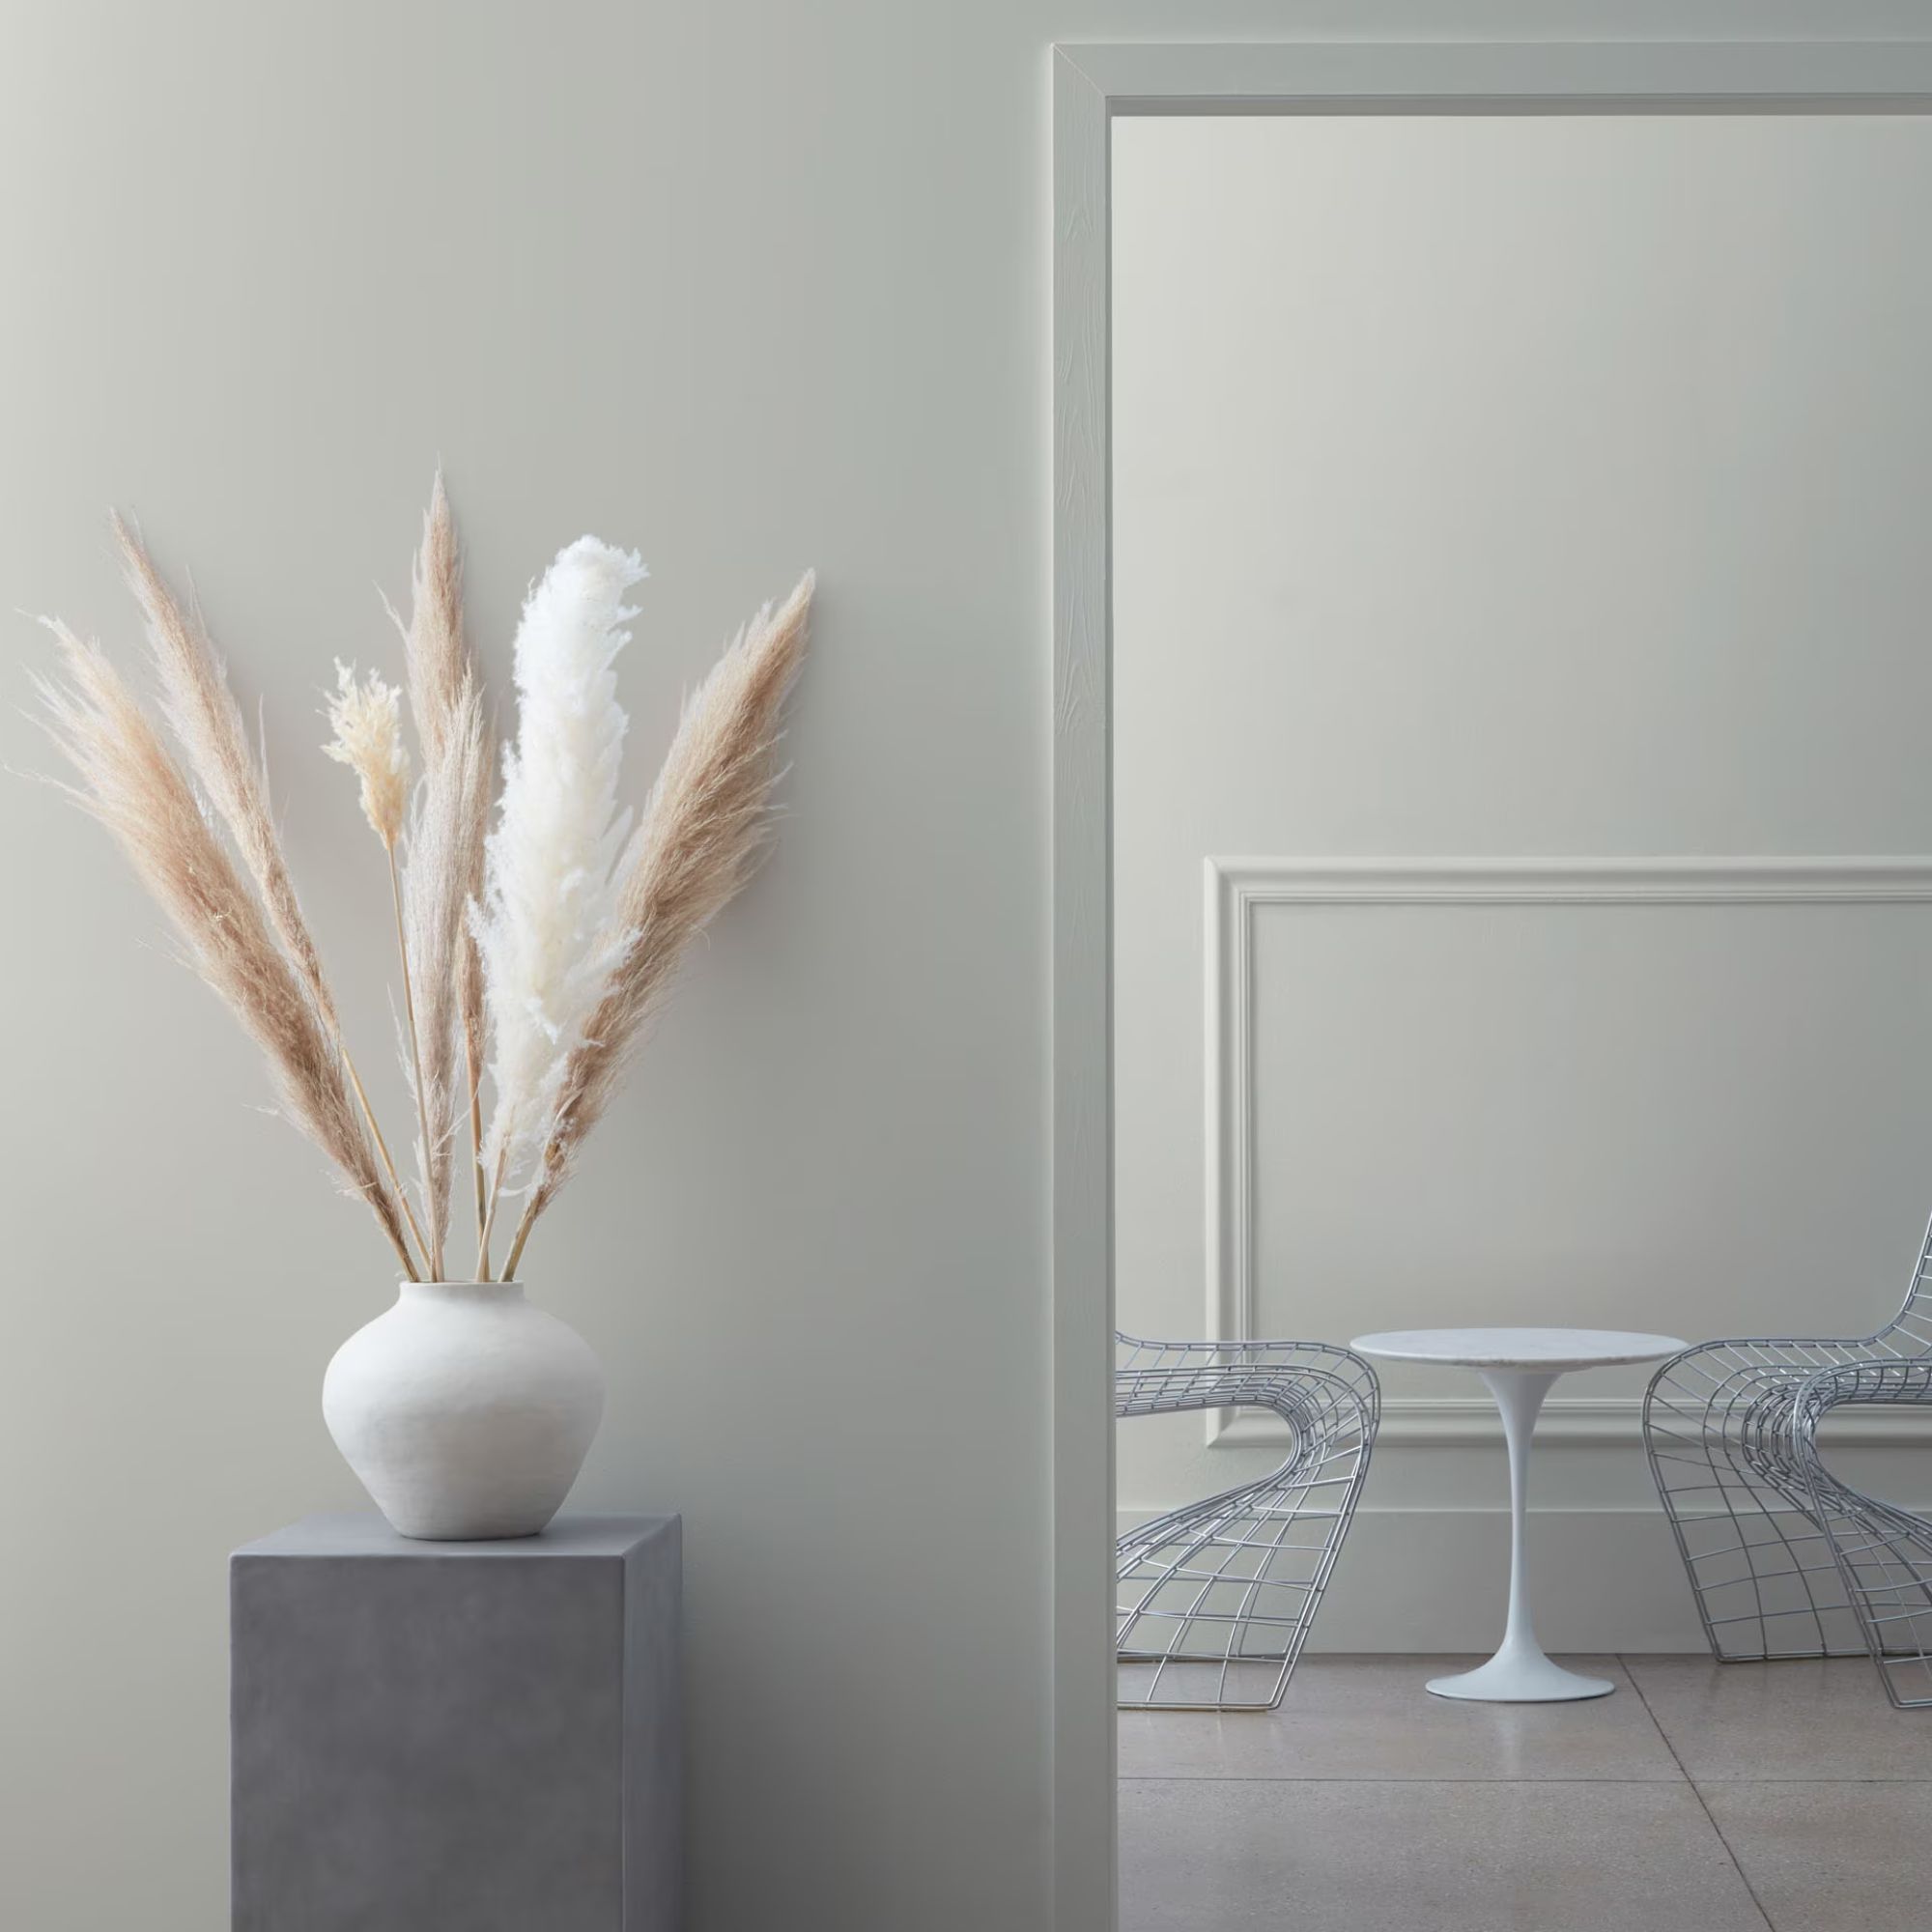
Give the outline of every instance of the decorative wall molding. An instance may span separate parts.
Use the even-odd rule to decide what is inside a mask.
[[[1932,904],[1932,857],[1686,859],[1384,859],[1208,858],[1205,863],[1206,1246],[1208,1335],[1235,1342],[1256,1335],[1253,1250],[1254,1175],[1252,1068],[1254,912],[1264,905],[1693,905],[1770,903]],[[1383,1437],[1421,1444],[1501,1440],[1498,1417],[1486,1398],[1394,1398],[1385,1403]],[[1554,1396],[1548,1400],[1537,1429],[1542,1439],[1577,1442],[1634,1441],[1641,1431],[1639,1399]],[[1289,1436],[1275,1418],[1221,1410],[1207,1416],[1207,1442],[1231,1447],[1280,1444]],[[1865,1411],[1839,1424],[1846,1441],[1926,1440],[1932,1420]]]

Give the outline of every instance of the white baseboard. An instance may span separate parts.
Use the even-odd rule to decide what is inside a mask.
[[[1363,1509],[1357,1512],[1309,1639],[1310,1652],[1489,1652],[1501,1634],[1507,1586],[1509,1518],[1503,1509]],[[1532,1598],[1538,1637],[1551,1651],[1702,1652],[1704,1637],[1669,1528],[1660,1510],[1634,1509],[1531,1509],[1528,1530]],[[1122,1532],[1154,1513],[1122,1509],[1117,1516]]]

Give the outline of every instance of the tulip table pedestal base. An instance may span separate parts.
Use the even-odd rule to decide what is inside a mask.
[[[1350,1346],[1358,1352],[1384,1359],[1475,1368],[1498,1405],[1508,1455],[1511,1490],[1511,1570],[1505,1633],[1497,1653],[1474,1670],[1428,1681],[1427,1690],[1440,1697],[1477,1701],[1530,1702],[1581,1700],[1606,1695],[1616,1688],[1611,1681],[1572,1673],[1546,1656],[1534,1634],[1527,1594],[1525,1536],[1528,1460],[1535,1421],[1548,1388],[1568,1370],[1654,1360],[1679,1352],[1686,1345],[1674,1338],[1648,1334],[1565,1329],[1454,1329],[1358,1336]]]

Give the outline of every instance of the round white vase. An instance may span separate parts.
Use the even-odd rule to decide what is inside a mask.
[[[534,1535],[552,1520],[575,1481],[601,1420],[605,1393],[601,1370],[588,1345],[569,1325],[527,1302],[521,1283],[404,1283],[395,1305],[348,1339],[327,1366],[323,1392],[324,1418],[338,1448],[391,1525],[404,1536],[426,1540],[486,1540]]]

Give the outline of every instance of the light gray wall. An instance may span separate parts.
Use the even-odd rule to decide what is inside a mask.
[[[1116,1235],[1120,1320],[1139,1334],[1248,1331],[1344,1340],[1372,1329],[1550,1321],[1685,1335],[1871,1332],[1897,1309],[1925,1221],[1932,1134],[1921,1093],[1932,1051],[1932,872],[1919,863],[1917,902],[1749,901],[1718,870],[1683,903],[1615,903],[1622,883],[1563,872],[1574,857],[1630,855],[1769,865],[1775,890],[1840,892],[1846,868],[1805,871],[1814,855],[1932,852],[1932,802],[1917,739],[1932,696],[1923,507],[1932,493],[1932,394],[1920,378],[1932,286],[1918,240],[1932,206],[1932,124],[1918,116],[1127,118],[1114,131]],[[1499,1567],[1457,1589],[1427,1517],[1491,1511],[1480,1548],[1500,1539],[1503,1456],[1442,1435],[1495,1427],[1475,1378],[1397,1368],[1356,1554],[1321,1636],[1345,1648],[1479,1641],[1498,1614]],[[1579,1551],[1544,1605],[1548,1640],[1577,1648],[1694,1644],[1697,1627],[1635,1440],[1644,1368],[1565,1378],[1545,1427],[1596,1433],[1541,1460],[1536,1500]],[[1261,902],[1226,942],[1249,962],[1243,1031],[1232,977],[1204,975],[1204,860],[1232,858],[1262,892],[1300,889],[1299,858],[1416,861],[1419,889],[1458,890],[1434,861],[1538,859],[1579,902]],[[1265,1457],[1177,1418],[1120,1431],[1120,1505],[1142,1514],[1233,1480]],[[1880,1457],[1882,1493],[1924,1493],[1918,1448]],[[1204,1187],[1207,1115],[1226,1122]],[[1246,1098],[1203,1105],[1208,1073]]]
[[[822,582],[818,652],[800,703],[782,851],[718,942],[528,1264],[531,1281],[602,1350],[613,1399],[582,1500],[688,1512],[696,1927],[979,1932],[1045,1922],[1045,1439],[1046,48],[1052,38],[1913,32],[1916,5],[1348,4],[863,0],[260,7],[234,0],[11,0],[0,13],[9,105],[0,127],[1,603],[60,611],[125,645],[130,626],[100,539],[105,502],[134,505],[168,556],[190,561],[244,691],[265,694],[291,840],[358,1037],[383,1036],[380,900],[341,781],[311,750],[327,659],[384,647],[371,581],[398,588],[432,457],[445,458],[470,544],[472,603],[486,655],[500,668],[520,589],[556,546],[587,528],[642,546],[656,569],[628,677],[643,761],[675,693],[750,604],[814,561]],[[384,1298],[382,1255],[285,1128],[258,1119],[259,1073],[209,999],[148,948],[156,926],[97,835],[43,793],[16,784],[5,798],[8,1317],[0,1423],[13,1512],[0,1576],[0,1919],[43,1932],[208,1932],[224,1911],[223,1555],[232,1545],[306,1510],[355,1500],[315,1412],[327,1352]],[[0,708],[0,760],[42,764],[31,730]]]

